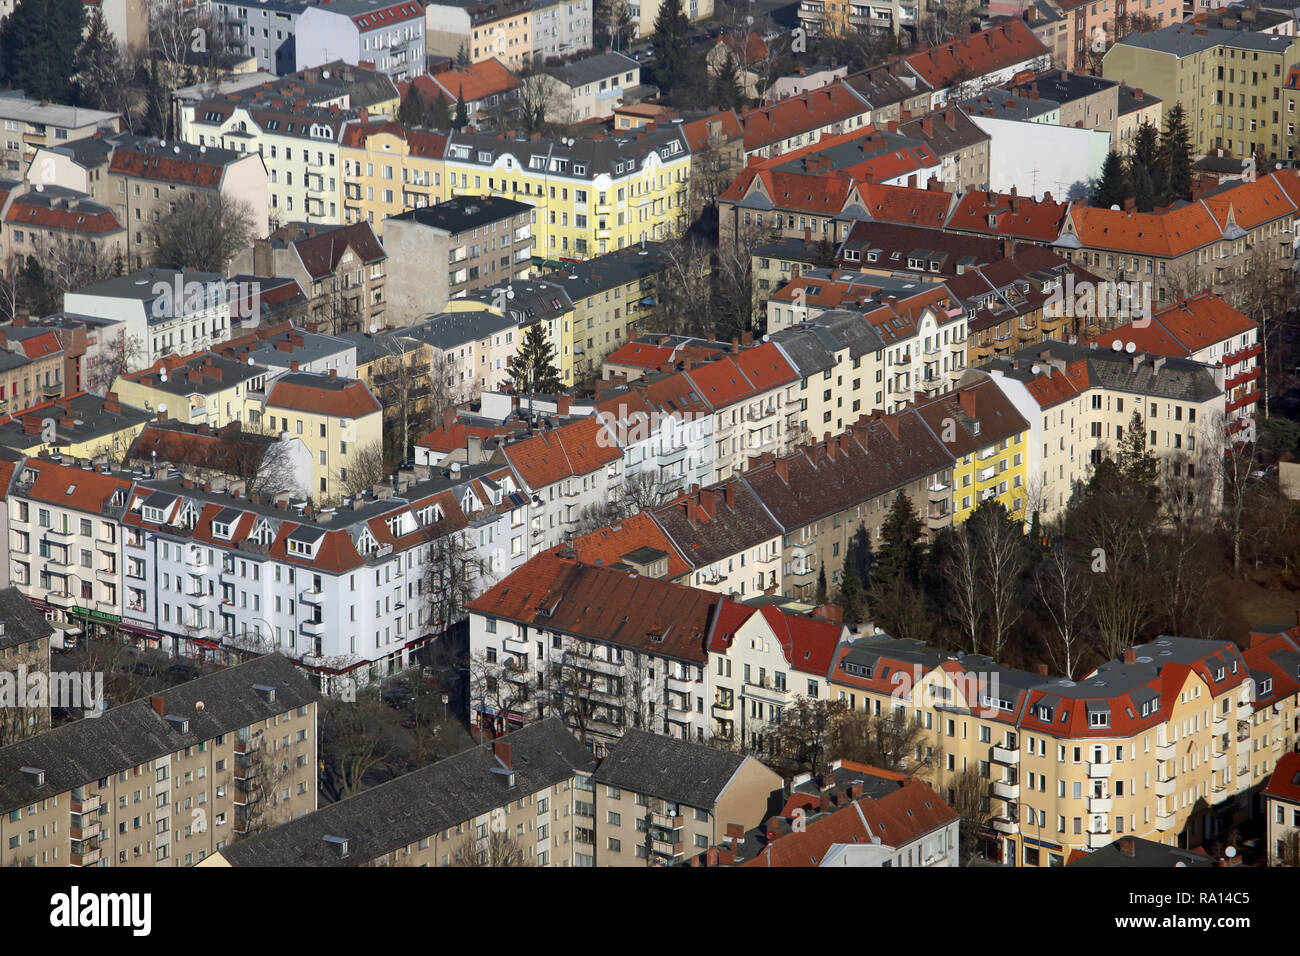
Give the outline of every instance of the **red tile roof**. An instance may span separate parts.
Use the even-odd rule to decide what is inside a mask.
[[[363,31],[382,29],[394,24],[419,18],[423,16],[422,4],[408,0],[403,2],[393,3],[360,13],[350,15],[350,19]]]
[[[275,380],[265,402],[268,407],[288,408],[300,411],[337,417],[355,419],[381,411],[381,406],[363,382],[349,379],[342,388],[332,388],[324,383],[315,385],[302,375],[291,375]]]
[[[1070,204],[1054,202],[1047,193],[1042,201],[1027,197],[977,190],[969,190],[958,198],[946,227],[955,230],[1044,243],[1054,242],[1060,235]],[[995,217],[991,225],[989,216]]]
[[[939,229],[943,227],[953,202],[952,195],[941,190],[932,190],[884,184],[858,183],[849,201],[859,203],[873,220]]]
[[[293,224],[284,227],[271,234],[271,242],[283,241],[293,246],[304,268],[312,279],[318,281],[334,275],[343,256],[351,250],[363,263],[369,264],[385,260],[387,254],[369,223],[363,221],[339,227]]]
[[[505,457],[524,483],[531,489],[541,488],[571,476],[588,474],[611,462],[621,459],[622,452],[613,438],[596,418],[592,417],[569,423],[549,431],[545,430],[504,448]]]
[[[576,561],[598,567],[607,567],[622,561],[624,556],[641,547],[647,547],[668,553],[667,579],[672,580],[687,574],[691,569],[679,550],[647,513],[641,512],[629,518],[573,539],[567,546],[562,545],[545,552],[555,554],[571,548],[576,554]]]
[[[21,198],[14,201],[5,217],[11,228],[36,227],[93,236],[104,235],[123,230],[112,211],[106,208],[97,208],[95,212],[83,207],[78,203],[53,209],[47,202],[26,202]],[[0,209],[4,205],[0,198]]]
[[[742,114],[740,120],[744,133],[744,149],[751,151],[812,131],[870,113],[870,108],[847,87],[840,84],[833,84],[782,101],[776,104],[757,108]]]
[[[1280,757],[1268,782],[1261,792],[1265,795],[1300,805],[1300,752],[1287,752]]]
[[[938,46],[928,48],[906,57],[906,64],[935,89],[943,89],[959,79],[974,79],[1032,58],[1049,56],[1050,51],[1022,20],[1013,19],[973,34],[960,37]]]
[[[1071,225],[1082,246],[1150,256],[1176,257],[1218,241],[1222,234],[1219,224],[1205,204],[1192,203],[1179,208],[1160,212],[1142,213],[1131,210],[1102,209],[1075,204],[1071,206],[1066,218],[1066,225]]]
[[[162,156],[154,156],[136,152],[125,146],[120,146],[113,150],[109,173],[191,186],[209,188],[220,188],[225,168],[222,164],[201,162]]]
[[[116,493],[126,494],[132,486],[132,480],[41,459],[29,458],[23,463],[22,472],[35,472],[35,481],[22,493],[28,498],[99,515]]]
[[[1155,355],[1185,357],[1210,346],[1226,342],[1257,328],[1256,323],[1217,296],[1207,292],[1185,299],[1154,314],[1140,326],[1134,323],[1128,323],[1095,337],[1099,347],[1112,348],[1118,341],[1122,347],[1131,341],[1142,351]]]
[[[404,100],[413,85],[428,104],[438,101],[440,94],[451,106],[458,102],[462,95],[468,104],[490,96],[506,93],[520,86],[520,80],[494,56],[460,69],[455,68],[436,74],[418,76],[413,81],[398,83],[398,89]]]
[[[1252,182],[1236,182],[1204,198],[1203,202],[1213,215],[1221,228],[1226,229],[1231,221],[1243,229],[1249,230],[1283,216],[1291,216],[1297,211],[1297,205],[1288,194],[1281,181],[1271,176],[1261,176]]]
[[[708,662],[703,642],[716,606],[726,600],[707,592],[611,568],[591,566],[547,552],[536,556],[466,606],[472,612],[537,626],[703,665]]]
[[[705,149],[715,137],[719,137],[724,141],[739,139],[744,135],[739,117],[733,109],[710,114],[681,124],[681,129],[692,151],[699,151]]]

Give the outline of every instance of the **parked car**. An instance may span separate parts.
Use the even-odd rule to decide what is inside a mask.
[[[199,668],[191,664],[180,663],[170,665],[166,669],[166,674],[171,677],[181,682],[187,682],[201,677],[202,673]]]
[[[383,701],[389,706],[395,709],[400,709],[414,703],[415,698],[409,691],[401,687],[393,687],[386,690],[383,694]]]
[[[156,675],[155,668],[149,663],[142,661],[139,661],[126,665],[122,668],[125,673],[141,676],[152,677]]]

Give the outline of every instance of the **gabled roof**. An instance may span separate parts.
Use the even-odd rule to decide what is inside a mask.
[[[749,151],[757,150],[774,143],[778,143],[795,136],[868,113],[870,109],[847,86],[832,84],[782,101],[776,104],[756,108],[741,115],[740,120],[744,133],[744,150]]]
[[[781,536],[783,530],[766,512],[749,487],[735,477],[701,490],[684,492],[649,512],[667,538],[685,555],[690,567],[699,568],[745,552]]]
[[[364,383],[358,380],[311,373],[297,372],[282,376],[274,381],[266,399],[266,407],[287,408],[309,413],[356,419],[381,410],[381,406]]]
[[[1045,194],[1043,200],[982,190],[969,190],[959,197],[946,223],[946,228],[966,232],[1045,243],[1052,243],[1060,236],[1065,216],[1071,207],[1069,203],[1059,203],[1052,200],[1050,193]]]
[[[691,567],[677,546],[647,512],[639,512],[626,519],[574,538],[566,545],[558,546],[547,553],[566,552],[568,556],[582,563],[598,567],[608,567],[618,564],[637,549],[648,548],[666,553],[668,562],[667,580],[676,579],[689,572]]]
[[[750,757],[719,750],[700,744],[629,728],[612,747],[591,778],[596,783],[654,797],[690,808],[713,810],[742,766]]]
[[[941,89],[966,78],[977,78],[1037,57],[1049,57],[1050,51],[1021,19],[1012,19],[976,33],[959,37],[944,44],[928,48],[906,57],[907,65],[934,88]]]
[[[1139,350],[1154,355],[1187,357],[1209,346],[1227,342],[1240,335],[1257,329],[1258,324],[1213,293],[1204,292],[1171,305],[1139,323],[1131,322],[1101,334],[1088,341],[1096,341],[1100,348],[1113,348],[1117,341],[1122,349],[1129,342],[1134,342]]]
[[[1104,209],[1076,204],[1070,206],[1062,229],[1061,244],[1077,242],[1081,246],[1149,256],[1177,257],[1216,242],[1223,236],[1222,228],[1206,204],[1198,201],[1162,212],[1143,213],[1132,210]]]
[[[1289,752],[1282,755],[1277,762],[1267,784],[1262,791],[1265,797],[1270,797],[1300,805],[1300,753]]]
[[[411,81],[399,83],[398,88],[404,99],[413,86],[428,104],[434,103],[441,97],[450,105],[457,104],[462,96],[468,104],[495,95],[503,94],[520,87],[520,81],[507,67],[493,56],[461,68],[452,68],[436,74],[421,75]]]
[[[274,247],[292,247],[308,275],[316,282],[333,276],[343,256],[350,251],[366,265],[386,260],[387,254],[370,224],[364,220],[356,223],[336,226],[293,222],[280,227],[269,238]]]
[[[507,461],[529,489],[535,490],[572,476],[587,475],[612,462],[620,459],[622,454],[615,440],[596,418],[590,417],[562,425],[552,430],[544,430],[524,440],[505,446],[503,450]]]

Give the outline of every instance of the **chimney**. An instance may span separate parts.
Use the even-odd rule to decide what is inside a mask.
[[[566,395],[557,396],[557,414],[561,416],[567,416],[571,410],[572,398]]]
[[[164,715],[164,699],[160,696],[151,696],[150,701],[151,707],[158,716],[163,717]]]
[[[1125,663],[1131,664],[1136,663],[1136,653],[1135,649],[1130,647],[1124,651],[1123,659]]]
[[[724,490],[724,498],[726,506],[730,509],[734,509],[735,505],[735,487],[734,483],[729,483]],[[1297,611],[1298,617],[1300,619],[1300,610]]]
[[[931,115],[927,115],[921,118],[921,123],[924,134],[928,137],[933,137],[933,118]]]
[[[971,417],[975,417],[975,396],[973,390],[969,389],[962,389],[958,394],[960,407],[965,414]]]
[[[493,742],[494,754],[507,770],[513,769],[512,762],[512,747],[510,743],[499,740]]]
[[[770,821],[767,825],[765,833],[766,842],[770,844],[777,839],[779,835],[779,831],[774,821]]]
[[[300,366],[298,360],[290,360],[290,367],[291,371],[295,372],[299,371]]]
[[[455,423],[457,415],[457,409],[453,406],[444,409],[443,417],[443,428],[450,429]]]
[[[789,483],[789,476],[788,461],[783,458],[775,458],[774,463],[775,471],[782,481],[787,484]]]
[[[1049,674],[1048,665],[1040,663],[1036,667],[1036,672],[1041,676],[1048,676]]]
[[[1135,852],[1136,846],[1134,837],[1126,836],[1120,838],[1117,842],[1118,848],[1120,853],[1125,856],[1131,858],[1135,857]]]

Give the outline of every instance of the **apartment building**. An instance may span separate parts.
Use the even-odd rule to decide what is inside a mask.
[[[566,105],[557,120],[566,126],[611,117],[616,108],[623,105],[625,97],[641,86],[641,66],[639,62],[621,53],[610,51],[575,60],[558,67],[550,68],[543,76],[548,78],[545,82],[556,102]]]
[[[570,728],[602,757],[628,727],[702,743],[708,723],[704,710],[707,688],[705,640],[718,596],[616,568],[588,566],[557,555],[541,553],[470,602],[471,720],[499,730],[540,718],[539,699],[566,700],[564,687],[582,688],[574,703],[554,704]]]
[[[904,57],[905,65],[930,88],[930,109],[942,107],[951,101],[964,99],[1006,82],[1025,70],[1036,72],[1046,69],[1050,62],[1050,51],[1022,19],[1011,19],[1005,22],[916,52]]]
[[[1064,256],[1109,280],[1147,283],[1158,306],[1207,290],[1233,301],[1240,290],[1240,280],[1254,268],[1268,268],[1270,263],[1291,259],[1300,177],[1292,170],[1277,170],[1250,182],[1236,180],[1201,196],[1198,201],[1159,212],[1145,213],[1071,205],[1063,221],[1060,236],[1052,245]]]
[[[629,387],[600,388],[595,415],[616,439],[621,450],[625,481],[653,480],[655,490],[666,498],[694,484],[707,483],[713,479],[715,420],[712,407],[700,397],[683,373],[673,374],[669,364],[669,374],[651,375]]]
[[[593,47],[593,6],[591,0],[533,0],[530,28],[532,43],[532,62],[543,63],[550,57],[563,57]]]
[[[722,842],[691,859],[691,866],[810,867],[958,867],[960,817],[929,785],[913,777],[853,762],[836,760],[821,775],[800,774],[793,780],[789,797],[780,811],[750,831],[730,830]]]
[[[904,25],[915,28],[918,5],[904,0],[876,0],[872,2],[851,3],[844,0],[804,0],[798,7],[799,26],[812,36],[842,37],[860,32],[875,36],[901,36]]]
[[[1267,842],[1270,865],[1283,865],[1296,859],[1297,833],[1300,829],[1300,754],[1294,752],[1283,755],[1278,761],[1262,794],[1264,800],[1267,823]]]
[[[259,423],[269,370],[263,367],[222,357],[209,352],[199,352],[188,356],[168,355],[142,371],[119,376],[113,387],[120,401],[130,405],[165,414],[170,420],[186,424],[205,424],[216,430],[234,422],[254,425]]]
[[[8,265],[14,269],[30,257],[49,262],[76,261],[80,257],[102,275],[109,275],[114,267],[126,263],[126,231],[109,207],[92,201],[86,195],[56,186],[42,186],[40,191],[15,189],[0,193],[0,273]]]
[[[382,452],[383,420],[381,404],[362,381],[314,373],[292,372],[270,382],[263,403],[261,426],[267,433],[301,438],[311,453],[314,467],[312,495],[318,501],[333,501],[346,494],[350,486],[347,469],[365,467],[356,463],[360,456]]]
[[[38,331],[38,334],[15,336],[11,342],[8,330],[0,330],[0,411],[16,413],[42,402],[63,397],[70,384],[65,377],[67,360],[58,336],[51,330]]]
[[[317,66],[339,59],[350,65],[368,64],[397,82],[423,74],[426,69],[425,17],[423,7],[413,0],[386,2],[379,0],[334,0],[326,5],[310,6],[299,15],[295,29],[295,62],[298,69]]]
[[[680,127],[631,131],[609,138],[599,135],[574,141],[512,140],[478,134],[453,133],[447,141],[445,162],[449,196],[501,195],[536,206],[533,217],[534,257],[582,260],[642,242],[673,238],[685,228],[689,199],[690,149]]]
[[[871,324],[862,321],[861,313],[846,309],[833,309],[771,334],[770,339],[801,378],[796,432],[804,440],[829,431],[837,433],[867,410],[879,407],[870,399],[876,383],[872,379],[872,371],[878,367],[874,357],[883,353],[884,340]]]
[[[1114,80],[1066,70],[1052,69],[1007,85],[1006,89],[1019,97],[1054,102],[1058,107],[1058,116],[1052,121],[1058,125],[1110,132],[1112,144],[1119,142],[1120,104],[1120,83]]]
[[[321,225],[304,222],[289,222],[266,238],[258,240],[235,257],[232,268],[237,271],[293,278],[308,297],[307,307],[314,330],[330,334],[385,326],[387,310],[387,252],[369,222],[362,221],[346,225]]]
[[[470,865],[559,867],[591,865],[592,849],[576,836],[591,819],[593,756],[554,717],[493,740],[492,748],[475,747],[229,845],[202,864],[207,866],[252,867],[311,866],[445,867]],[[391,807],[410,808],[390,819]]]
[[[826,135],[835,136],[860,129],[870,123],[871,107],[847,84],[837,83],[744,112],[739,117],[743,133],[743,145],[746,162],[752,157],[772,158],[808,145],[814,145]]]
[[[4,162],[3,173],[21,179],[22,171],[38,149],[56,146],[62,143],[92,137],[101,132],[116,133],[121,129],[121,118],[115,113],[51,103],[27,97],[22,90],[5,90],[0,96],[0,122],[4,136],[0,143],[3,148],[0,155]]]
[[[694,485],[648,513],[676,550],[688,557],[689,570],[682,584],[743,600],[777,592],[782,586],[781,544],[784,530],[764,508],[761,501],[743,481],[735,477],[703,489]]]
[[[668,537],[647,511],[640,511],[628,518],[576,537],[549,552],[592,566],[623,566],[646,576],[684,583],[690,567],[686,557]]]
[[[770,603],[758,608],[729,601],[719,606],[706,646],[709,656],[708,672],[713,693],[709,731],[717,739],[751,748],[753,752],[775,754],[778,744],[772,733],[781,723],[785,709],[802,701],[829,700],[828,675],[837,645],[848,632],[842,624],[786,613]]]
[[[1177,302],[1141,321],[1127,323],[1095,338],[1099,348],[1126,349],[1130,342],[1146,354],[1186,358],[1210,366],[1222,366],[1224,375],[1225,411],[1230,429],[1254,418],[1260,394],[1260,357],[1262,353],[1257,323],[1216,296],[1206,293]]]
[[[0,416],[0,446],[27,455],[36,455],[45,452],[86,460],[107,457],[118,460],[132,444],[145,424],[154,418],[154,413],[119,403],[113,393],[105,396],[76,392],[63,398],[42,402],[17,413]]]
[[[389,321],[405,325],[443,309],[449,300],[505,282],[527,279],[531,270],[533,245],[530,204],[491,195],[474,197],[463,196],[422,208],[412,209],[384,221],[383,225],[389,246],[403,253],[390,265],[388,279]],[[429,262],[447,264],[430,273]]]
[[[224,31],[227,48],[234,52],[255,57],[258,70],[280,75],[289,74],[298,69],[296,46],[296,32],[299,19],[311,4],[289,0],[219,0],[212,4],[214,17]]]
[[[271,375],[279,375],[291,371],[313,372],[323,374],[335,374],[345,378],[355,378],[357,371],[357,350],[355,344],[346,337],[304,331],[287,321],[259,327],[225,342],[216,351],[221,357],[266,368]]]
[[[1193,153],[1200,155],[1222,149],[1238,157],[1260,155],[1271,158],[1285,156],[1289,141],[1284,125],[1282,94],[1289,68],[1297,61],[1300,38],[1209,27],[1194,23],[1180,23],[1149,33],[1131,33],[1115,44],[1104,55],[1102,76],[1122,82],[1140,82],[1143,88],[1161,99],[1167,112],[1176,102],[1184,108]]]
[[[564,289],[552,282],[533,280],[522,282],[517,280],[502,283],[492,288],[471,291],[450,301],[446,307],[449,312],[480,312],[485,310],[512,321],[516,328],[512,341],[508,335],[502,343],[493,338],[493,349],[511,345],[516,345],[508,354],[513,355],[519,339],[534,324],[544,324],[546,337],[554,352],[554,364],[565,385],[573,383],[574,357],[571,340],[573,305]],[[498,383],[490,382],[483,388],[493,388]]]
[[[1067,211],[1073,208],[1072,203],[1055,201],[1049,191],[1039,199],[1019,195],[1014,188],[1007,193],[979,190],[968,190],[956,199],[941,225],[945,231],[1038,245],[1051,245],[1060,237]]]
[[[797,448],[784,457],[763,455],[749,463],[741,478],[782,528],[782,594],[804,600],[814,595],[820,570],[825,568],[828,585],[833,588],[841,577],[844,551],[861,524],[873,542],[879,540],[880,530],[895,496],[901,493],[912,500],[913,507],[930,532],[951,525],[954,457],[916,411],[910,408],[895,415],[865,415],[841,434]]]
[[[629,10],[633,18],[633,29],[639,39],[653,35],[656,22],[663,0],[641,0]],[[694,23],[712,18],[715,10],[714,0],[682,0],[682,10],[689,22]]]
[[[403,335],[427,344],[431,351],[432,364],[444,378],[449,400],[457,404],[467,402],[486,391],[504,387],[508,379],[510,362],[517,352],[520,329],[515,319],[484,309],[475,311],[447,312],[432,316],[415,325],[403,327]]]
[[[255,148],[266,165],[269,227],[273,231],[286,221],[301,219],[312,222],[339,224],[342,219],[342,197],[340,152],[343,127],[356,116],[355,111],[342,111],[335,104],[327,107],[308,106],[305,102],[279,99],[268,102],[246,101],[217,98],[194,104],[185,137],[203,148],[217,148],[233,152]]]
[[[93,201],[111,207],[119,224],[127,230],[126,248],[127,268],[140,269],[151,256],[150,228],[172,213],[180,199],[222,196],[228,201],[249,203],[254,237],[264,237],[268,231],[269,189],[267,171],[260,155],[185,143],[166,143],[126,134],[94,137],[38,149],[29,168],[27,180],[87,193]]]
[[[443,180],[443,158],[447,136],[409,130],[390,120],[371,121],[365,116],[345,127],[342,146],[343,196],[343,220],[348,223],[365,222],[381,233],[386,219],[397,216],[409,209],[435,205],[451,195]]]
[[[1048,520],[1064,508],[1076,486],[1088,479],[1093,468],[1112,453],[1137,413],[1149,434],[1145,447],[1163,459],[1174,477],[1214,481],[1216,455],[1220,454],[1227,436],[1223,370],[1184,359],[1076,345],[1049,340],[1009,357],[988,362],[970,376],[990,375],[1030,425],[1027,453],[1030,506]]]
[[[918,399],[913,406],[954,457],[952,494],[953,524],[961,524],[980,505],[988,501],[998,501],[1010,518],[1027,522],[1031,517],[1026,510],[1029,494],[1028,452],[1029,424],[993,382],[983,379],[930,398]]]
[[[599,373],[605,357],[636,337],[639,324],[650,312],[656,302],[658,278],[670,267],[662,242],[645,242],[583,261],[566,264],[558,271],[543,275],[544,280],[563,289],[574,306],[565,349],[572,349],[575,382]]]
[[[48,731],[51,725],[51,707],[53,702],[48,695],[43,702],[28,699],[29,676],[45,675],[51,696],[60,685],[49,681],[52,640],[57,628],[15,587],[6,585],[0,591],[0,672],[6,672],[7,699],[0,717],[0,744],[8,744]],[[63,624],[58,630],[57,646],[61,648],[68,626]]]
[[[990,177],[990,136],[969,118],[964,109],[946,108],[900,122],[886,127],[890,132],[897,131],[900,135],[923,143],[940,161],[941,167],[937,172],[939,180],[949,192],[961,193],[967,190],[987,188]]]
[[[188,424],[165,418],[146,425],[126,455],[126,465],[155,469],[160,465],[167,465],[192,481],[215,477],[228,484],[240,482],[269,495],[289,494],[302,499],[311,495],[313,468],[309,450],[299,438],[279,438],[243,429],[239,421],[215,430],[208,423]]]
[[[77,721],[1,749],[0,838],[12,863],[31,866],[190,866],[266,826],[316,809],[317,695],[291,664],[279,655],[269,655],[110,709],[94,720]]]
[[[167,355],[208,349],[230,339],[232,324],[232,301],[226,281],[221,274],[186,270],[146,268],[67,292],[64,297],[64,310],[70,313],[122,323],[123,355],[127,372],[135,372],[152,365]]]
[[[468,125],[478,126],[486,119],[496,119],[497,123],[505,121],[507,116],[517,115],[520,81],[505,65],[494,57],[457,68],[452,60],[434,72],[402,84],[401,91],[404,97],[412,95],[414,90],[426,107],[431,107],[441,100],[448,110],[448,119],[454,117],[463,103]]]
[[[595,798],[595,826],[578,838],[594,848],[594,865],[601,867],[664,866],[680,864],[692,854],[718,842],[730,826],[746,828],[760,823],[783,788],[780,776],[754,758],[722,750],[629,727],[591,775]]]
[[[533,33],[536,17],[533,4],[524,0],[441,0],[425,5],[425,16],[429,53],[454,58],[464,55],[472,63],[491,58],[497,58],[515,72],[533,63]]]
[[[1119,117],[1116,134],[1111,141],[1119,148],[1131,148],[1131,143],[1137,132],[1143,125],[1149,125],[1153,128],[1159,130],[1163,128],[1163,103],[1161,99],[1150,92],[1140,87],[1134,87],[1121,83],[1119,87],[1119,98],[1118,103]],[[1287,158],[1291,158],[1291,147],[1288,146]]]
[[[1294,678],[1284,691],[1286,703],[1274,712],[1275,691],[1256,672],[1261,661],[1290,653],[1291,639],[1285,635],[1265,636],[1244,651],[1227,642],[1167,636],[1132,648],[1079,681],[1008,669],[978,656],[949,654],[916,643],[877,638],[860,639],[841,648],[832,680],[832,690],[856,709],[859,696],[867,713],[915,710],[918,724],[931,731],[937,770],[927,775],[941,794],[960,773],[974,769],[989,782],[989,851],[1005,862],[1033,866],[1062,865],[1072,852],[1101,849],[1125,834],[1187,849],[1226,832],[1251,813],[1251,794],[1293,739]]]

